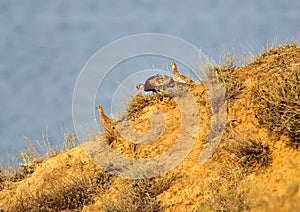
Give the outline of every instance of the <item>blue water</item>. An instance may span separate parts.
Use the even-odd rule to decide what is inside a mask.
[[[72,117],[72,95],[76,80],[82,68],[87,61],[95,52],[106,44],[124,36],[147,32],[164,33],[177,36],[190,42],[218,61],[221,53],[225,51],[236,52],[242,62],[243,55],[250,51],[258,52],[267,42],[279,43],[293,38],[299,41],[300,23],[300,0],[287,1],[271,0],[240,1],[236,0],[184,1],[177,3],[173,1],[150,1],[146,0],[134,1],[82,1],[76,0],[68,2],[63,0],[41,1],[28,0],[24,1],[10,0],[11,1],[0,0],[0,106],[1,110],[0,119],[0,159],[2,160],[24,148],[25,144],[23,135],[28,136],[31,141],[43,141],[43,135],[48,135],[51,142],[55,144],[62,144],[64,130],[73,130]],[[111,96],[107,93],[102,100],[106,110],[109,110],[109,103]]]

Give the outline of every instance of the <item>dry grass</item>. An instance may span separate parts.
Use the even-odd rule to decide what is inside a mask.
[[[93,185],[100,189],[103,192],[105,192],[111,187],[112,183],[112,174],[109,173],[104,171],[97,171],[92,178],[92,181]]]
[[[104,211],[110,212],[114,211],[115,212],[119,211],[122,212],[152,212],[163,211],[160,201],[156,198],[159,194],[166,190],[172,185],[173,181],[179,177],[176,173],[171,175],[165,175],[149,179],[144,179],[130,180],[126,181],[125,187],[118,198],[119,199],[113,200],[104,200]]]
[[[216,157],[216,158],[220,157],[217,162],[222,164],[217,177],[208,180],[204,182],[207,186],[208,195],[199,205],[198,211],[247,211],[258,206],[264,200],[262,196],[258,197],[255,188],[251,187],[246,181],[247,177],[252,173],[259,174],[265,172],[266,170],[272,162],[271,152],[270,151],[269,146],[258,140],[251,139],[237,132],[228,124],[225,132],[223,138],[221,155]]]
[[[15,204],[9,207],[9,211],[45,211],[59,211],[68,209],[76,211],[81,211],[83,205],[91,203],[96,192],[95,186],[93,186],[91,179],[87,178],[73,178],[69,179],[67,178],[60,184],[64,186],[53,186],[53,188],[50,192],[46,192],[41,190],[35,195],[30,194],[29,191],[23,190],[21,197]]]
[[[235,76],[234,71],[234,70],[236,66],[236,56],[232,54],[225,54],[225,52],[222,56],[221,60],[220,65],[216,65],[215,63],[211,62],[207,65],[208,67],[207,73],[209,74],[208,78],[213,78],[209,75],[211,75],[216,72],[218,80],[222,82],[224,87],[226,91],[225,96],[228,103],[229,103],[235,99],[239,97],[237,96],[243,91],[244,87],[241,81]]]
[[[16,158],[13,158],[10,163],[6,163],[5,166],[0,168],[0,190],[4,188],[4,184],[11,182],[17,182],[22,180],[34,173],[36,166],[42,163],[46,160],[56,155],[74,147],[79,145],[79,142],[75,134],[69,131],[65,133],[64,142],[62,146],[55,150],[51,145],[50,141],[48,139],[48,135],[41,145],[37,140],[36,145],[32,143],[27,136],[24,136],[24,139],[27,144],[27,148],[19,153]],[[17,164],[18,160],[21,160],[21,164]]]
[[[234,144],[229,147],[229,152],[233,153],[234,157],[234,160],[244,169],[246,173],[250,173],[256,170],[260,170],[260,171],[266,168],[271,164],[272,160],[272,159],[269,146],[267,144],[263,144],[260,140],[256,140],[247,138],[245,139],[241,139],[238,143]]]
[[[153,105],[163,101],[167,101],[171,99],[171,97],[167,94],[160,92],[156,92],[152,94],[145,94],[145,95],[140,93],[135,96],[132,98],[127,106],[127,114],[128,118],[129,118],[142,112],[142,111],[145,107]]]
[[[110,145],[115,141],[117,140],[117,135],[113,134],[114,133],[110,133],[106,131],[103,133],[103,137],[107,144]]]
[[[6,179],[4,172],[2,168],[0,168],[0,192],[4,187],[4,183]]]
[[[252,91],[252,99],[255,112],[260,124],[265,127],[271,132],[279,134],[285,134],[289,136],[291,141],[291,146],[297,147],[300,143],[300,64],[289,66],[295,59],[294,57],[284,57],[279,54],[277,59],[274,63],[276,64],[269,64],[268,70],[257,76],[256,80],[256,84]],[[272,49],[270,52],[277,53],[278,49]],[[261,55],[262,58],[269,54],[269,52]],[[289,46],[285,47],[289,49]],[[298,56],[299,58],[300,52]]]
[[[7,201],[4,208],[0,203],[0,211],[54,211],[61,211],[66,210],[77,211],[81,211],[84,206],[93,203],[94,197],[99,193],[104,193],[109,189],[112,184],[112,175],[97,169],[90,172],[94,174],[81,173],[80,175],[76,174],[71,174],[65,169],[68,168],[68,164],[61,164],[61,166],[54,167],[50,167],[42,172],[39,167],[39,173],[44,173],[43,180],[35,185],[28,187],[21,186],[14,191],[9,193],[13,194],[12,199]],[[26,183],[30,182],[31,177],[28,174],[24,180]],[[11,189],[8,186],[6,193]],[[1,197],[7,199],[5,196],[0,196]],[[49,190],[49,184],[51,185]]]
[[[249,187],[242,183],[246,176],[243,171],[238,167],[231,163],[233,162],[226,160],[224,164],[223,168],[221,169],[218,177],[207,182],[207,189],[209,193],[208,198],[201,202],[199,206],[198,211],[244,211],[248,210],[253,206],[252,199],[248,196],[249,191]]]
[[[299,176],[285,188],[285,194],[266,198],[258,193],[248,183],[252,178],[258,181],[263,174],[266,180],[276,168],[275,159],[279,157],[270,157],[275,155],[276,151],[271,143],[266,143],[269,139],[253,139],[254,135],[249,136],[236,134],[235,127],[227,128],[228,135],[223,137],[222,149],[218,149],[221,158],[216,157],[208,162],[210,167],[216,167],[216,170],[208,170],[200,169],[205,173],[198,173],[205,180],[200,184],[206,189],[197,200],[201,200],[198,211],[245,211],[260,208],[266,211],[275,211],[279,208],[287,208],[291,211],[299,211],[298,200],[300,196],[299,181]],[[81,211],[84,206],[89,206],[100,199],[99,210],[110,211],[165,211],[164,204],[157,196],[168,190],[170,194],[176,195],[176,186],[181,183],[179,176],[168,173],[161,176],[149,179],[130,180],[117,178],[98,169],[92,176],[87,174],[72,176],[55,177],[55,182],[50,181],[53,189],[45,191],[41,189],[34,194],[24,186],[20,191],[19,195],[11,205],[6,205],[7,211],[60,211],[64,210]],[[251,91],[254,112],[260,124],[271,132],[288,135],[293,146],[298,146],[300,137],[300,71],[299,54],[294,52],[300,52],[298,46],[292,45],[269,49],[255,58],[253,62],[244,67],[255,69],[255,83]],[[19,155],[23,162],[18,169],[11,166],[5,169],[0,169],[0,189],[9,192],[13,185],[21,184],[35,172],[37,173],[36,167],[42,164],[46,160],[78,145],[79,141],[74,134],[67,132],[65,136],[65,144],[57,149],[52,148],[48,139],[41,145],[38,143],[34,145],[29,139],[25,138],[28,148]],[[208,65],[210,74],[217,74],[217,79],[223,82],[226,92],[226,100],[233,103],[240,102],[235,100],[242,97],[245,91],[242,79],[246,76],[236,72],[235,56],[224,54],[220,66],[214,65]],[[158,92],[151,94],[138,94],[128,103],[126,119],[134,118],[142,114],[145,108],[157,104],[173,104],[171,97],[163,93]],[[105,138],[109,144],[118,139],[118,135],[105,134]],[[187,202],[183,198],[182,203],[191,205]],[[176,208],[170,206],[169,210],[176,210]],[[260,126],[252,123],[251,127]],[[273,189],[272,184],[266,189]],[[180,171],[188,173],[189,169]],[[291,49],[292,54],[286,54]],[[254,197],[249,194],[254,192]],[[188,182],[195,180],[190,178]]]
[[[66,133],[65,131],[64,138],[64,142],[61,148],[60,147],[60,152],[63,152],[73,148],[79,145],[80,143],[80,142],[76,136],[76,134],[71,132],[72,131],[67,131]]]

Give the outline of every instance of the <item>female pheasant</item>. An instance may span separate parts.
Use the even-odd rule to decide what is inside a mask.
[[[111,134],[114,134],[115,130],[115,125],[112,119],[108,118],[104,113],[103,107],[99,105],[96,108],[98,109],[100,116],[100,120],[103,127],[106,131],[107,132]]]
[[[178,71],[177,66],[175,62],[171,62],[170,65],[172,68],[172,75],[175,81],[177,82],[186,83],[188,85],[192,85],[194,82],[189,78],[185,76]]]

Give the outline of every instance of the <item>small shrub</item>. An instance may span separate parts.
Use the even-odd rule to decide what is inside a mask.
[[[70,179],[65,179],[61,186],[53,186],[53,190],[46,192],[42,190],[40,191],[34,196],[26,191],[22,191],[23,195],[17,200],[16,204],[10,206],[9,210],[12,211],[59,211],[68,209],[76,211],[81,211],[83,205],[87,204],[92,202],[96,190],[89,178],[74,178]]]
[[[237,98],[237,96],[241,93],[244,88],[244,87],[241,81],[235,76],[234,71],[235,66],[236,58],[234,55],[224,54],[222,57],[220,66],[218,66],[214,64],[209,65],[209,72],[216,72],[218,79],[222,82],[224,87],[226,91],[225,96],[227,101],[230,102]]]
[[[162,100],[166,99],[170,100],[171,98],[169,95],[161,92],[157,92],[153,94],[146,94],[144,95],[140,93],[135,96],[132,98],[127,106],[127,110],[128,116],[129,118],[141,112],[146,106],[150,106],[158,103],[164,101]]]
[[[111,182],[112,176],[112,175],[107,172],[101,171],[96,171],[92,179],[93,184],[97,186],[96,187],[100,188],[101,191],[104,192],[108,190],[112,184]]]
[[[271,132],[275,132],[277,134],[285,134],[289,136],[291,141],[291,146],[297,147],[300,143],[300,66],[296,66],[288,69],[282,69],[279,67],[275,68],[274,72],[271,76],[263,78],[257,78],[257,82],[252,92],[253,105],[256,116],[258,119],[260,124],[265,127]]]
[[[232,145],[229,149],[230,152],[234,154],[234,158],[237,163],[242,167],[243,167],[246,172],[251,172],[258,168],[265,168],[269,166],[272,160],[270,153],[270,150],[268,145],[264,144],[259,140],[247,139],[242,139],[236,144]]]
[[[158,195],[169,188],[172,184],[172,182],[179,176],[174,174],[170,176],[163,176],[149,179],[145,179],[129,180],[129,182],[117,201],[104,200],[104,211],[110,212],[114,211],[146,212],[153,212],[162,211],[163,209],[160,202],[156,197]]]

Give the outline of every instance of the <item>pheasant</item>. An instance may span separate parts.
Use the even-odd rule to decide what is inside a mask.
[[[103,127],[108,133],[113,134],[114,134],[115,130],[115,125],[112,119],[108,118],[104,113],[103,107],[99,105],[99,106],[95,107],[98,109],[100,116],[100,120]]]
[[[168,87],[173,87],[175,82],[171,77],[158,74],[149,78],[145,81],[145,84],[140,84],[136,86],[136,89],[139,90],[141,89],[145,91],[153,91],[151,92],[161,91],[165,90]]]
[[[100,120],[103,127],[105,129],[108,136],[107,138],[106,136],[109,145],[113,145],[113,141],[115,141],[117,136],[119,135],[116,129],[116,126],[112,119],[108,118],[104,113],[103,107],[99,105],[99,106],[95,107],[98,109],[100,116]],[[136,148],[136,144],[130,143],[129,144],[129,148],[130,148],[132,153],[135,154]]]
[[[136,86],[136,90],[138,91],[138,90],[142,89],[147,92],[149,91],[156,92],[163,92],[174,96],[182,93],[186,91],[186,83],[178,82],[176,81],[172,78],[168,76],[158,74],[149,78],[145,81],[145,84],[140,84]]]
[[[172,73],[173,77],[176,82],[185,83],[188,85],[191,85],[195,83],[190,79],[182,74],[178,71],[177,66],[175,62],[171,62],[170,65],[172,68]]]

